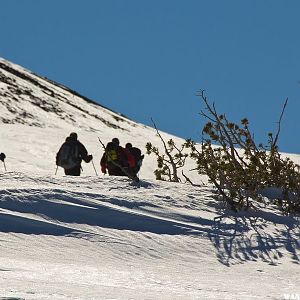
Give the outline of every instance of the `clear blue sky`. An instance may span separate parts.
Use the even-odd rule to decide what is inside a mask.
[[[200,139],[204,120],[198,115],[203,106],[195,94],[198,89],[204,89],[209,99],[214,101],[219,112],[225,112],[229,118],[236,122],[247,116],[257,141],[267,143],[267,132],[276,132],[278,119],[285,99],[290,98],[283,120],[279,144],[281,151],[300,153],[300,121],[298,117],[300,110],[300,0],[150,0],[42,0],[9,0],[0,2],[0,56],[69,87],[101,104],[126,115],[134,120],[151,126],[151,116],[160,129],[184,138]]]

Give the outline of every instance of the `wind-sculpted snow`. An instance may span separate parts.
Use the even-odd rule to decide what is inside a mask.
[[[131,211],[109,206],[102,203],[111,202],[98,194],[66,192],[62,190],[47,190],[23,189],[21,190],[8,190],[6,194],[2,193],[3,199],[1,202],[1,208],[6,210],[13,211],[18,213],[33,214],[46,220],[44,231],[34,221],[32,229],[27,226],[24,221],[23,226],[16,226],[14,221],[12,230],[9,229],[10,223],[2,222],[8,226],[4,231],[9,231],[34,234],[53,234],[52,227],[55,227],[49,221],[59,224],[69,224],[66,228],[70,230],[69,226],[83,224],[89,226],[105,228],[111,228],[119,230],[128,230],[142,232],[150,232],[158,234],[185,234],[193,229],[193,226],[184,225],[177,222],[165,220]],[[148,205],[143,203],[133,204],[127,204],[135,208]],[[83,199],[88,199],[88,201],[82,200]]]
[[[0,269],[8,271],[0,272],[0,291],[2,295],[23,297],[27,299],[52,299],[52,293],[60,294],[56,299],[102,299],[110,296],[119,299],[197,299],[219,297],[227,299],[247,293],[246,299],[264,298],[265,294],[260,278],[264,278],[264,285],[274,297],[283,293],[284,289],[273,288],[287,282],[293,287],[299,280],[299,224],[297,220],[282,216],[274,210],[233,214],[214,200],[213,190],[209,187],[192,187],[187,185],[147,180],[138,185],[132,184],[125,178],[91,176],[75,178],[62,176],[41,176],[10,172],[1,175],[0,206],[0,232],[1,248]],[[249,283],[246,279],[245,272],[258,274]],[[289,274],[294,271],[292,285]],[[14,289],[5,288],[4,281]],[[26,284],[20,284],[19,275]],[[254,286],[258,288],[253,295]],[[237,287],[244,284],[243,289]]]

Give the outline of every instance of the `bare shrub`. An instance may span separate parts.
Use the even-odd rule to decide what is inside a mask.
[[[199,95],[205,106],[206,112],[202,111],[200,114],[208,120],[203,129],[203,133],[204,137],[200,149],[197,148],[195,142],[191,141],[187,141],[185,146],[191,150],[191,156],[196,162],[198,173],[207,175],[210,181],[216,187],[218,192],[233,210],[248,209],[253,203],[253,201],[262,201],[261,191],[270,187],[275,187],[281,191],[282,197],[277,202],[285,213],[298,211],[300,208],[300,179],[299,166],[289,159],[283,157],[278,151],[277,143],[280,131],[280,124],[288,100],[286,100],[279,120],[277,133],[275,139],[270,132],[267,146],[263,146],[262,144],[256,145],[249,127],[249,123],[246,118],[242,119],[239,125],[229,121],[224,114],[218,114],[214,104],[210,104],[203,91],[200,91]]]

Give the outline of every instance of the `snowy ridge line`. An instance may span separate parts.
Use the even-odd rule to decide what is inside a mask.
[[[85,100],[87,102],[95,105],[105,109],[113,113],[121,116],[129,120],[131,120],[129,118],[122,114],[112,110],[109,108],[100,104],[93,100],[69,88],[64,85],[57,83],[57,82],[46,77],[41,76],[20,66],[18,66],[9,62],[2,58],[0,58],[0,68],[1,68],[12,74],[17,77],[21,78],[31,83],[51,92],[52,92],[52,90],[43,85],[42,85],[38,82],[43,80],[68,92],[73,95]],[[33,78],[35,77],[36,79]]]
[[[39,76],[17,67],[13,68],[10,63],[6,64],[0,61],[0,69],[5,73],[0,74],[0,78],[4,85],[1,92],[2,104],[10,113],[10,117],[3,115],[2,122],[7,123],[18,123],[36,126],[41,126],[50,125],[45,122],[48,116],[43,117],[36,111],[35,106],[40,108],[47,113],[51,112],[55,114],[62,120],[72,123],[76,126],[77,121],[81,119],[81,123],[91,123],[86,121],[86,117],[91,117],[109,127],[124,130],[129,130],[118,124],[120,121],[125,122],[132,126],[137,126],[134,122],[122,115],[102,106],[95,102],[65,87],[63,87]],[[30,109],[29,103],[33,105]],[[95,132],[96,127],[92,128]],[[65,105],[71,106],[71,109]]]

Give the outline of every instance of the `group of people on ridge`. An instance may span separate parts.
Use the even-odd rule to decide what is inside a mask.
[[[101,172],[104,174],[108,173],[109,175],[120,176],[126,176],[132,178],[136,178],[142,164],[144,156],[139,148],[133,147],[131,143],[126,144],[125,148],[121,146],[118,138],[113,138],[111,142],[107,143],[106,147],[100,162]],[[65,175],[80,176],[82,168],[81,167],[82,160],[88,163],[92,161],[93,157],[79,140],[77,135],[74,131],[66,139],[60,148],[56,156],[56,165],[64,168]]]

